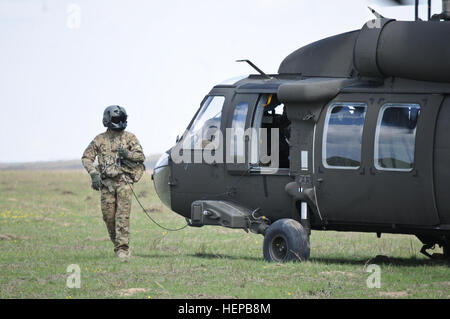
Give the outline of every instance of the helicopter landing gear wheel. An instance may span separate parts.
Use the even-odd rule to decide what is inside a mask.
[[[309,259],[310,255],[310,250],[309,237],[307,232],[300,223],[292,219],[281,219],[270,225],[265,234],[263,248],[264,258],[270,262],[287,262],[292,260],[301,261],[305,261]]]

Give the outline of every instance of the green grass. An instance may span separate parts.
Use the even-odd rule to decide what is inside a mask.
[[[414,236],[384,235],[378,240],[374,234],[327,232],[313,232],[311,238],[311,260],[304,263],[273,264],[265,262],[262,256],[263,236],[217,227],[187,228],[182,231],[167,233],[150,222],[134,200],[131,221],[131,243],[133,256],[128,263],[122,263],[115,257],[101,216],[99,194],[90,189],[90,177],[82,171],[0,171],[0,298],[259,298],[450,298],[450,272],[448,263],[428,259],[419,253],[420,243]],[[135,188],[145,206],[156,220],[169,227],[183,226],[184,219],[166,209],[156,196],[150,177],[147,173]],[[368,289],[366,283],[369,273],[365,273],[365,264],[378,263],[381,267],[381,288]],[[78,264],[81,269],[81,289],[66,288],[67,267],[71,264]],[[386,255],[389,259],[381,263],[373,260],[378,255]]]

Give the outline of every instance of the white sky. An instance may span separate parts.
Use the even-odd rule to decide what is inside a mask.
[[[129,114],[128,130],[136,134],[147,154],[160,153],[172,146],[177,135],[183,132],[203,98],[214,85],[234,76],[255,73],[248,66],[234,61],[241,58],[249,58],[267,73],[276,73],[282,59],[297,48],[325,37],[360,28],[373,16],[367,9],[368,4],[384,15],[401,20],[413,20],[414,7],[381,7],[380,1],[348,0],[337,1],[263,0],[166,0],[162,1],[142,0],[0,0],[0,107],[1,111],[0,136],[0,162],[70,159],[80,158],[83,151],[93,137],[104,130],[101,120],[104,107],[113,104],[124,106]],[[433,12],[439,12],[442,5],[435,0]],[[77,29],[76,8],[80,9],[80,23]],[[427,13],[423,5],[422,18]]]

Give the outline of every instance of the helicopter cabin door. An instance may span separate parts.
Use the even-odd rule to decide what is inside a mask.
[[[440,103],[443,97],[422,95],[380,94],[356,94],[341,94],[324,108],[316,131],[315,154],[316,177],[315,182],[318,206],[326,221],[331,224],[386,224],[394,228],[400,225],[435,225],[439,222],[434,203],[432,172],[433,135]]]
[[[241,175],[248,170],[250,158],[249,152],[250,148],[248,131],[245,130],[250,127],[251,115],[255,107],[258,98],[258,94],[243,94],[239,93],[234,95],[230,103],[231,107],[228,115],[227,128],[224,134],[224,142],[227,151],[225,157],[226,166],[229,173],[233,175]]]
[[[274,88],[264,90],[260,88],[256,90],[235,94],[230,103],[229,113],[227,119],[227,129],[231,129],[235,133],[227,134],[226,155],[227,182],[225,192],[227,192],[233,201],[244,203],[251,209],[259,209],[259,213],[270,219],[277,219],[289,212],[291,208],[291,199],[285,190],[285,185],[293,180],[289,175],[289,144],[284,140],[288,138],[284,133],[289,124],[285,111],[285,107],[277,98],[276,93],[264,93]]]

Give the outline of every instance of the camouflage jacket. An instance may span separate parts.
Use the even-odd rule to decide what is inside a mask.
[[[115,131],[108,129],[107,131],[96,136],[92,142],[88,146],[84,152],[82,158],[82,164],[90,175],[96,172],[100,173],[103,178],[109,178],[104,173],[109,166],[114,165],[118,157],[118,149],[121,147],[128,150],[128,159],[135,162],[144,162],[145,158],[141,145],[133,133],[125,131]],[[97,156],[98,160],[98,169],[93,165]],[[124,174],[121,171],[119,175]]]

